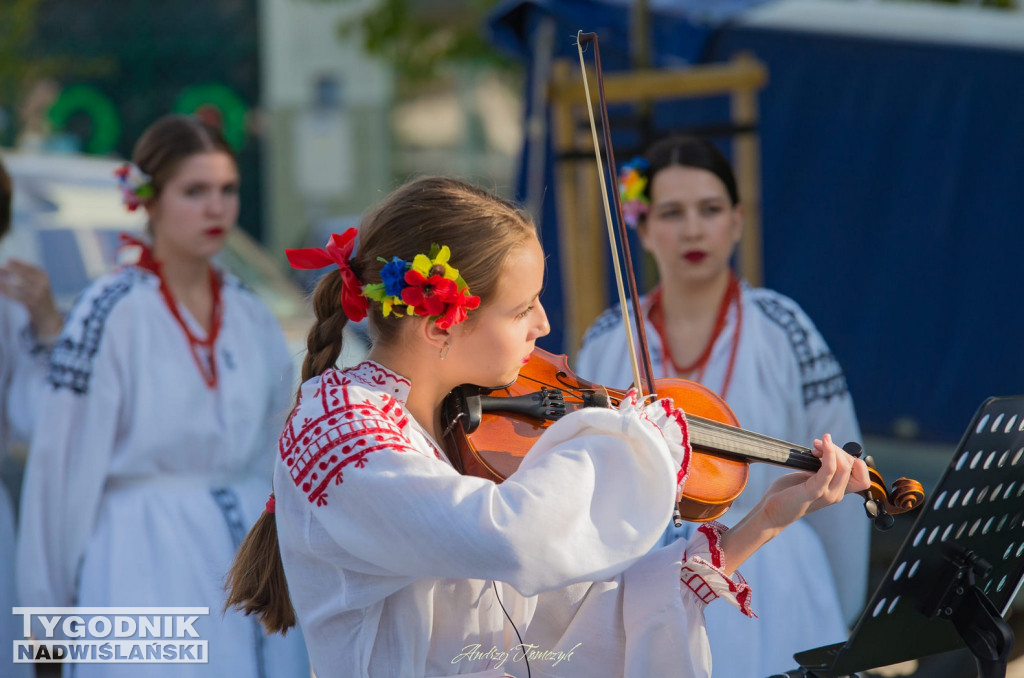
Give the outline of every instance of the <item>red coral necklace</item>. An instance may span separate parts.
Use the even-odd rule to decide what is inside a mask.
[[[207,387],[216,388],[218,384],[218,374],[215,350],[215,345],[221,328],[223,314],[220,277],[211,265],[209,272],[209,282],[213,301],[209,329],[205,338],[197,337],[180,313],[177,303],[161,271],[160,262],[154,258],[151,248],[145,243],[129,236],[122,236],[122,240],[125,244],[141,248],[141,254],[136,266],[149,271],[158,277],[161,295],[167,307],[186,337],[192,357]]]
[[[742,321],[742,305],[740,301],[740,288],[738,279],[730,271],[730,279],[725,293],[720,303],[712,333],[703,350],[696,360],[688,365],[679,365],[672,356],[666,329],[662,298],[664,289],[660,286],[651,293],[652,300],[648,317],[658,333],[662,347],[663,364],[672,366],[677,375],[684,376],[696,373],[693,380],[703,384],[705,371],[714,346],[724,329],[730,308],[735,303],[737,310],[736,319],[731,342],[730,355],[722,387],[718,394],[725,400],[730,385],[736,358]]]

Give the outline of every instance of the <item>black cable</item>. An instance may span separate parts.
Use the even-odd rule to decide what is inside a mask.
[[[519,641],[520,645],[523,649],[524,656],[524,660],[526,664],[527,672],[527,678],[531,678],[531,671],[529,665],[525,644],[514,622],[502,603],[496,587],[496,583],[492,579],[492,587],[494,591],[500,607],[514,630]]]

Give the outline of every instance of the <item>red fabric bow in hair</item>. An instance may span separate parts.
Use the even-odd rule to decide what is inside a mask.
[[[349,262],[358,232],[356,228],[350,228],[342,234],[332,234],[324,248],[289,249],[285,251],[290,264],[294,269],[309,270],[322,268],[332,265],[337,265],[342,279],[341,305],[349,320],[357,322],[367,317],[368,299],[362,294],[362,285],[350,267]]]

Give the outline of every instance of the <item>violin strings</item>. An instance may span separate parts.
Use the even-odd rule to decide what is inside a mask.
[[[760,460],[779,463],[784,465],[792,453],[811,454],[810,448],[794,444],[762,434],[694,415],[686,415],[691,432],[697,434],[695,442],[697,445],[716,446],[727,451],[735,451]],[[567,402],[582,404],[584,399],[581,393],[595,391],[591,389],[571,389],[543,384],[538,378],[523,376],[522,379],[562,393]]]

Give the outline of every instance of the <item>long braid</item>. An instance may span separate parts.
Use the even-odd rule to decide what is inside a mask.
[[[275,515],[264,511],[242,543],[227,577],[226,587],[228,591],[225,610],[231,607],[241,610],[247,615],[255,613],[269,634],[279,632],[283,634],[296,623],[295,611],[290,598],[280,550]],[[302,382],[333,368],[342,350],[342,334],[347,318],[340,305],[341,277],[335,269],[323,277],[318,284],[312,299],[316,320],[307,337],[307,351],[302,368]]]
[[[307,352],[303,362],[301,378],[304,382],[334,367],[342,349],[343,329],[348,320],[339,301],[341,293],[342,282],[337,270],[333,270],[322,278],[313,294],[312,303],[316,319],[307,336]]]

